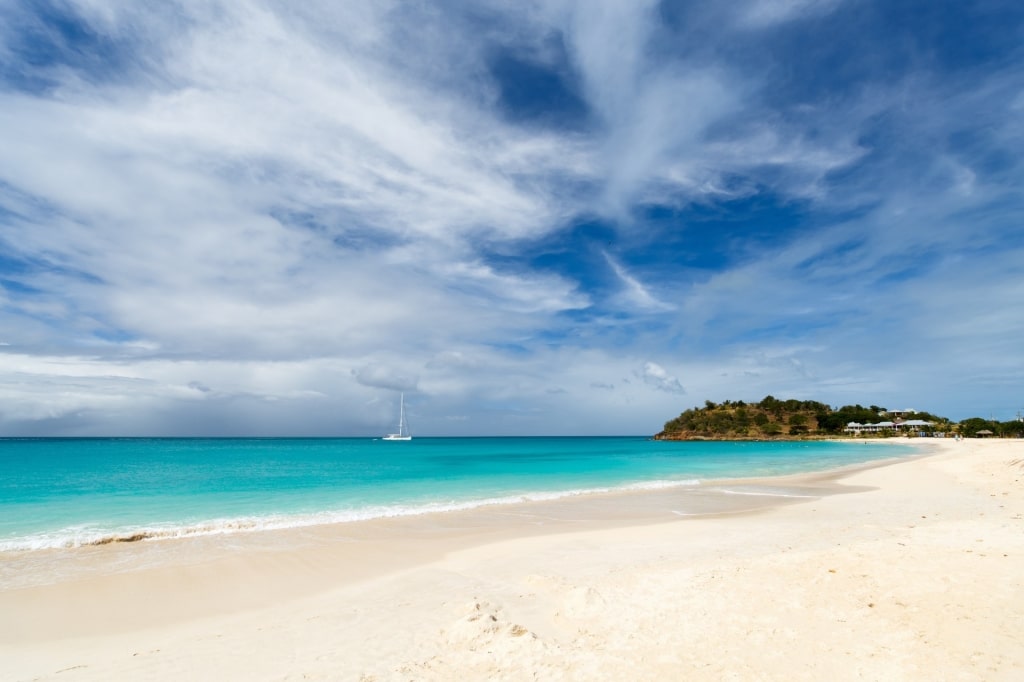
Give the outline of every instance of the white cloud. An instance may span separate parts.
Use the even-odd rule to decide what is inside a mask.
[[[817,16],[834,11],[845,0],[751,0],[741,14],[741,25],[758,29],[772,26],[797,19]]]
[[[642,311],[649,311],[661,312],[673,310],[674,306],[657,299],[643,284],[629,273],[624,267],[605,252],[604,256],[607,262],[623,285],[622,298],[626,306],[634,307]]]
[[[669,375],[667,371],[661,366],[652,362],[646,362],[643,367],[642,376],[644,382],[655,387],[659,390],[671,393],[683,394],[687,392],[677,377]]]
[[[452,9],[380,3],[189,2],[156,6],[83,0],[74,3],[96,34],[126,48],[125,64],[99,76],[58,63],[44,70],[53,87],[40,93],[12,87],[0,91],[0,255],[9,261],[0,288],[5,424],[132,424],[133,429],[215,428],[197,410],[223,415],[230,428],[278,426],[374,432],[394,418],[380,391],[416,388],[420,416],[483,431],[530,427],[535,432],[656,430],[683,384],[647,357],[672,357],[691,394],[724,399],[717,391],[793,392],[877,390],[881,401],[919,403],[910,355],[964,381],[997,382],[997,357],[1014,358],[1013,339],[1020,337],[1018,244],[1007,237],[1019,223],[1020,75],[995,66],[972,84],[922,72],[772,107],[765,74],[738,68],[716,45],[837,9],[838,2],[759,0],[739,8],[743,32],[723,20],[713,48],[692,51],[703,14],[728,11],[694,8],[696,28],[669,35],[656,2],[540,2],[524,8],[492,3],[488,28]],[[768,197],[792,212],[794,224],[755,226],[779,239],[724,244],[721,265],[690,264],[688,246],[645,268],[658,234],[645,234],[644,211],[653,205],[708,208]],[[588,125],[568,131],[512,123],[501,113],[487,63],[494,50],[527,48],[549,60],[560,58],[563,44],[588,113]],[[578,245],[560,239],[585,219],[620,230],[622,243],[552,262]],[[10,60],[19,28],[13,21],[0,26],[0,55]],[[605,263],[615,277],[612,295],[603,288]],[[700,231],[683,217],[666,229]],[[577,270],[597,253],[598,271]]]

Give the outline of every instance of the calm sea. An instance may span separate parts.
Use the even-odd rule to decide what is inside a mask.
[[[711,479],[764,476],[823,470],[916,452],[910,447],[874,447],[856,443],[816,442],[660,442],[641,437],[597,438],[420,438],[407,442],[355,439],[0,439],[0,551],[76,546],[134,537],[171,537],[210,533],[241,532],[424,513],[615,490],[694,486]]]

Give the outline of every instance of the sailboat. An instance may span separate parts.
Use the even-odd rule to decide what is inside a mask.
[[[412,436],[409,433],[404,414],[404,391],[401,395],[400,404],[400,415],[398,432],[385,435],[382,439],[389,441],[407,441],[412,440]]]

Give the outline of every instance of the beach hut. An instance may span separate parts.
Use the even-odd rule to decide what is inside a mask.
[[[987,429],[983,429],[975,433],[977,437],[983,437],[981,438],[988,437],[994,435],[992,431]]]

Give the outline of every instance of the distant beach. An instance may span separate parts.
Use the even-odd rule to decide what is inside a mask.
[[[245,533],[200,535],[158,542],[136,542],[0,553],[7,581],[0,590],[0,656],[8,679],[101,680],[168,679],[543,679],[1020,679],[1024,658],[1017,640],[1024,602],[1019,575],[1024,575],[1024,441],[920,442],[914,457],[879,443],[898,456],[821,472],[753,479],[715,480],[701,486],[677,486],[530,500],[447,512]]]

